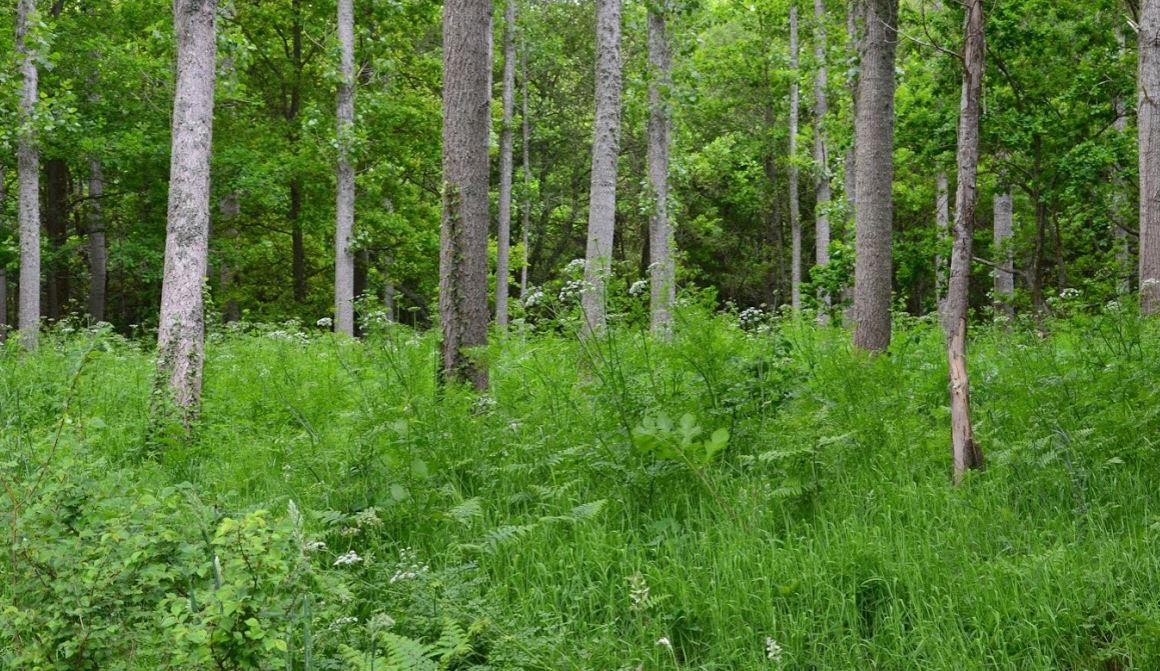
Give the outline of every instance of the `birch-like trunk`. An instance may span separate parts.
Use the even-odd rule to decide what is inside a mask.
[[[797,164],[797,139],[799,120],[800,97],[799,72],[798,10],[796,3],[791,1],[789,12],[789,52],[791,76],[790,91],[788,169],[789,207],[789,216],[791,232],[791,304],[794,310],[799,310],[801,306],[802,252],[802,233],[800,217],[799,172]]]
[[[443,30],[444,87],[443,92],[443,205],[441,239],[439,308],[442,327],[442,373],[445,379],[472,382],[478,390],[487,390],[488,376],[486,368],[469,359],[465,349],[486,344],[488,319],[487,282],[488,261],[489,187],[488,134],[489,130],[490,30],[492,5],[490,0],[447,0],[444,5]]]
[[[825,125],[828,113],[828,101],[826,91],[828,83],[827,46],[825,26],[826,14],[824,0],[814,0],[814,54],[817,65],[814,87],[815,106],[814,111],[814,137],[815,203],[815,265],[823,266],[829,263],[830,226],[829,211],[832,195],[830,183],[830,171],[827,139]],[[828,316],[827,308],[831,303],[831,296],[822,293],[818,295],[824,307],[818,311],[818,323],[826,323]]]
[[[527,44],[523,41],[520,55],[521,63],[522,111],[521,119],[522,131],[523,194],[521,234],[524,257],[521,270],[520,289],[520,300],[525,299],[527,295],[528,279],[530,263],[530,251],[529,247],[530,235],[531,192],[530,140],[529,93],[527,58]]]
[[[951,271],[944,317],[944,325],[947,341],[954,483],[959,484],[968,470],[983,468],[982,451],[975,441],[971,424],[969,382],[966,357],[966,341],[968,328],[969,286],[972,257],[972,228],[978,199],[977,176],[979,141],[980,100],[984,68],[984,20],[982,0],[967,0],[964,27],[964,72],[960,110],[957,159],[958,166],[953,244],[951,258]]]
[[[596,80],[594,134],[586,256],[585,285],[582,295],[586,334],[602,334],[606,325],[606,286],[611,274],[611,260],[613,249],[616,203],[617,161],[619,152],[621,80],[620,35],[621,0],[596,0]]]
[[[994,312],[997,317],[1001,315],[1009,319],[1014,316],[1014,256],[1011,244],[1013,235],[1013,201],[1010,187],[1006,187],[995,194],[993,202],[993,243],[996,255],[995,260],[993,291]]]
[[[23,346],[30,351],[36,349],[41,312],[40,302],[41,290],[39,165],[39,155],[34,123],[35,110],[38,97],[38,75],[35,50],[27,42],[28,31],[35,20],[36,0],[19,0],[16,24],[16,50],[21,58],[22,85],[20,99],[20,126],[17,145],[20,264],[18,295],[18,326]]]
[[[855,347],[870,351],[885,351],[891,338],[892,257],[892,204],[895,67],[895,52],[898,38],[897,31],[898,0],[863,0],[860,46],[861,68],[859,74],[855,148],[857,205],[855,221]]]
[[[101,160],[94,157],[89,159],[89,180],[88,238],[89,254],[90,278],[88,297],[88,312],[91,320],[95,322],[105,322],[107,278],[107,251],[105,221],[103,210],[103,201],[104,181]]]
[[[335,309],[334,332],[354,336],[354,257],[351,249],[355,214],[355,177],[351,154],[351,145],[354,127],[355,96],[354,47],[354,23],[353,0],[337,0],[337,29],[340,47],[340,80],[337,90],[337,132],[338,147],[335,246]]]
[[[670,144],[671,140],[671,105],[672,62],[664,6],[650,6],[648,21],[648,52],[651,75],[649,88],[648,169],[652,209],[649,230],[651,331],[664,337],[671,333],[673,305],[675,301],[675,268],[672,251],[673,235],[668,209]]]
[[[165,385],[187,426],[196,415],[200,400],[204,354],[204,321],[203,284],[207,267],[210,183],[210,170],[216,54],[215,23],[216,0],[174,0],[174,18],[177,41],[177,75],[172,122],[172,145],[166,244],[158,339],[158,383]]]
[[[936,301],[941,313],[947,290],[947,275],[946,260],[943,255],[944,246],[950,232],[949,205],[949,192],[948,179],[945,172],[940,171],[937,177],[936,220],[937,249],[935,259],[935,273]]]
[[[1139,46],[1138,93],[1139,190],[1140,196],[1139,225],[1139,280],[1141,307],[1144,314],[1153,315],[1160,311],[1160,0],[1143,0],[1141,6],[1138,41]]]
[[[514,166],[514,138],[513,127],[515,92],[515,74],[516,58],[514,32],[516,17],[516,0],[506,0],[503,34],[504,65],[503,74],[502,111],[503,115],[500,148],[500,186],[498,208],[495,314],[496,324],[502,329],[508,325],[508,305],[510,274],[510,246],[512,211],[512,189]]]

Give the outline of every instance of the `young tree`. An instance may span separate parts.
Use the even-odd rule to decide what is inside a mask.
[[[1012,302],[1014,295],[1014,257],[1011,245],[1013,234],[1013,202],[1010,187],[1006,186],[998,191],[993,197],[993,242],[996,255],[993,283],[993,299],[996,316],[1002,315],[1010,318],[1014,316],[1014,308]]]
[[[216,56],[215,25],[216,0],[174,0],[174,21],[177,40],[177,74],[172,123],[172,140],[167,233],[158,338],[158,383],[166,385],[186,425],[195,417],[200,400],[204,354],[204,322],[203,285],[207,267],[209,220],[210,171]]]
[[[581,297],[585,318],[585,333],[601,333],[605,327],[606,284],[611,272],[616,204],[617,163],[619,151],[621,82],[620,35],[621,0],[596,0],[596,101],[585,275],[586,286]]]
[[[36,142],[35,125],[35,112],[38,96],[38,74],[35,49],[27,43],[30,29],[36,19],[36,0],[19,0],[16,25],[16,50],[21,58],[21,74],[23,81],[20,99],[20,124],[17,152],[18,156],[20,268],[19,274],[18,323],[22,343],[27,350],[36,350],[40,317],[41,266],[40,251],[39,153]]]
[[[446,379],[472,382],[477,389],[484,390],[488,387],[487,369],[468,359],[465,348],[486,344],[488,316],[487,285],[487,246],[489,215],[488,153],[490,60],[489,51],[492,5],[490,0],[447,0],[444,5],[443,28],[443,205],[441,239],[439,308],[443,334],[442,349],[442,370]]]
[[[527,296],[528,276],[530,261],[530,253],[529,248],[531,212],[530,121],[529,111],[528,92],[527,44],[525,40],[521,45],[520,57],[521,61],[522,112],[521,116],[522,134],[523,194],[521,234],[524,253],[524,262],[521,269],[520,292],[521,301]]]
[[[950,229],[948,179],[945,171],[940,171],[937,177],[936,220],[937,250],[935,260],[935,274],[936,298],[940,311],[945,300],[947,289],[946,262],[942,252]]]
[[[1139,215],[1139,281],[1141,306],[1144,313],[1150,315],[1160,312],[1160,0],[1142,0],[1139,21],[1138,103],[1139,183],[1140,200]]]
[[[854,345],[864,350],[883,351],[889,346],[891,335],[892,255],[892,205],[895,62],[897,35],[898,0],[862,0],[862,31],[859,41],[860,63],[856,117],[855,160],[856,167],[855,268],[854,311],[856,323]]]
[[[956,204],[950,278],[944,314],[944,326],[947,342],[954,482],[958,484],[968,470],[981,468],[983,464],[982,451],[974,439],[970,415],[970,398],[966,354],[969,301],[969,284],[972,259],[973,222],[978,199],[977,176],[979,145],[980,102],[984,65],[984,20],[982,0],[967,0],[964,27],[963,79],[958,136]]]
[[[340,48],[340,80],[337,90],[337,131],[338,147],[335,246],[335,311],[334,332],[354,336],[354,256],[351,248],[353,235],[355,200],[355,176],[350,152],[354,123],[355,92],[354,51],[354,23],[353,0],[337,0],[337,29]]]
[[[0,260],[0,343],[5,342],[9,324],[7,314],[8,290],[7,269],[2,260]],[[7,194],[6,179],[5,171],[0,167],[0,212],[6,207]],[[0,234],[4,230],[0,227]]]
[[[670,92],[672,77],[672,65],[665,8],[662,4],[650,4],[648,19],[648,53],[651,76],[649,86],[648,169],[652,210],[649,225],[650,278],[651,292],[650,300],[651,328],[654,333],[666,335],[671,331],[672,307],[675,300],[675,268],[672,252],[673,236],[668,212],[670,139],[671,129]]]
[[[814,0],[814,53],[817,67],[814,86],[815,107],[814,112],[814,143],[815,197],[815,264],[821,267],[829,263],[830,226],[829,211],[831,196],[829,156],[825,125],[828,113],[828,102],[826,90],[828,82],[826,28],[826,12],[824,0]],[[827,317],[826,310],[818,310],[819,323],[824,323]],[[828,306],[832,297],[827,295],[818,296]]]
[[[516,18],[516,0],[505,0],[506,4],[504,17],[503,40],[504,59],[502,104],[503,114],[500,149],[500,189],[499,193],[495,305],[495,321],[500,328],[506,327],[508,322],[508,304],[510,273],[510,242],[512,210],[513,155],[514,147],[513,124],[514,111],[516,54],[514,34]]]
[[[104,179],[101,160],[95,156],[89,159],[88,245],[89,249],[90,283],[88,295],[88,315],[95,322],[105,321],[107,277],[107,251],[105,225],[103,210]]]
[[[799,180],[799,171],[796,163],[797,151],[797,139],[799,120],[800,94],[798,79],[799,73],[798,12],[796,1],[791,0],[789,11],[789,53],[791,76],[789,122],[789,164],[788,168],[789,212],[792,245],[791,268],[791,305],[796,310],[801,309],[802,251],[802,234],[800,217]]]

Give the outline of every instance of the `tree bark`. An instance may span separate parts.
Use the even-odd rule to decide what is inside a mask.
[[[948,179],[945,172],[940,171],[937,178],[936,215],[936,232],[938,244],[935,259],[936,301],[941,312],[943,306],[947,290],[946,261],[943,255],[942,251],[950,229]]]
[[[800,217],[799,174],[797,163],[797,138],[799,122],[800,90],[798,79],[799,73],[798,11],[796,3],[791,0],[789,12],[789,53],[791,77],[790,90],[788,169],[789,211],[792,250],[791,259],[791,303],[794,310],[801,310],[802,255],[802,233]]]
[[[529,244],[530,236],[531,192],[530,137],[529,94],[527,59],[527,47],[526,41],[521,44],[521,59],[522,113],[521,117],[522,133],[523,183],[524,192],[523,197],[521,234],[524,257],[521,273],[520,288],[520,300],[527,297],[528,278],[530,263],[530,253]]]
[[[19,0],[16,28],[16,51],[21,57],[21,73],[23,81],[20,108],[20,125],[17,151],[18,157],[20,262],[18,308],[18,325],[23,346],[28,350],[35,350],[38,342],[41,285],[39,177],[39,154],[34,119],[38,93],[38,73],[34,48],[28,44],[26,39],[36,13],[36,0]]]
[[[1140,14],[1138,42],[1139,46],[1138,93],[1139,190],[1140,194],[1139,229],[1139,280],[1141,307],[1144,314],[1153,315],[1160,311],[1160,0],[1142,0]]]
[[[337,92],[337,135],[338,147],[335,249],[335,311],[334,332],[354,336],[354,257],[351,249],[355,214],[355,175],[350,153],[355,117],[354,26],[353,0],[338,0],[337,7],[338,36],[340,45],[340,81]]]
[[[893,129],[898,0],[863,0],[863,32],[860,42],[861,69],[859,76],[856,130],[856,176],[857,208],[855,222],[855,347],[869,351],[885,351],[891,340],[892,257],[892,233]]]
[[[972,257],[972,229],[978,197],[977,185],[980,103],[984,65],[984,21],[982,0],[967,0],[964,27],[964,71],[958,137],[958,168],[951,270],[944,319],[947,344],[954,483],[960,483],[968,470],[983,468],[983,454],[974,438],[970,415],[970,397],[966,353],[969,305],[969,286]]]
[[[830,183],[829,153],[825,125],[828,114],[828,101],[826,91],[828,83],[827,46],[825,25],[826,15],[824,0],[814,0],[814,53],[817,66],[815,77],[814,95],[815,99],[814,120],[815,219],[815,264],[820,267],[829,263],[830,228],[829,212],[832,195]],[[819,298],[824,307],[818,311],[818,323],[826,323],[828,316],[827,308],[831,303],[831,296],[820,292]]]
[[[596,0],[596,102],[586,257],[585,286],[582,295],[586,334],[602,334],[606,325],[606,284],[611,274],[616,205],[617,165],[619,151],[621,86],[620,27],[621,0]]]
[[[495,282],[495,323],[502,329],[508,325],[508,304],[510,277],[510,246],[512,210],[512,187],[514,167],[514,143],[513,122],[514,114],[516,54],[514,34],[516,15],[516,0],[506,0],[503,34],[504,59],[502,104],[503,112],[500,151],[500,187],[498,208],[497,255]]]
[[[90,280],[88,296],[88,312],[91,320],[98,322],[105,321],[107,279],[107,249],[105,223],[103,211],[103,199],[104,181],[101,160],[93,156],[89,161],[89,192],[88,231]]]
[[[216,0],[174,0],[174,17],[177,39],[177,78],[173,114],[172,145],[167,232],[158,342],[158,382],[166,384],[186,426],[195,418],[200,401],[204,352],[204,312],[202,287],[206,271],[209,221],[210,172],[216,52],[215,31]]]
[[[44,193],[44,229],[51,247],[45,289],[46,306],[45,315],[52,320],[58,320],[63,316],[71,293],[68,272],[68,260],[64,251],[68,238],[68,202],[70,186],[70,176],[67,162],[59,158],[51,158],[44,161],[45,188]]]
[[[675,301],[675,266],[672,253],[673,237],[668,208],[670,147],[671,141],[671,109],[672,61],[664,6],[650,5],[648,20],[648,47],[651,75],[649,89],[648,168],[652,209],[649,230],[649,258],[651,331],[665,337],[671,333],[673,305]]]
[[[1006,187],[995,194],[994,201],[993,243],[996,256],[995,261],[993,292],[993,303],[996,317],[1001,315],[1011,319],[1014,315],[1014,307],[1012,303],[1014,296],[1014,257],[1011,245],[1013,234],[1013,202],[1010,188]]]
[[[1130,241],[1128,233],[1122,225],[1113,225],[1113,232],[1116,258],[1118,263],[1119,279],[1116,286],[1120,294],[1130,293],[1132,271]],[[1127,188],[1122,175],[1122,166],[1117,163],[1113,168],[1113,190],[1112,201],[1115,212],[1118,217],[1125,209],[1127,198]],[[1116,115],[1114,129],[1120,136],[1127,132],[1128,118],[1128,111],[1123,97],[1117,94],[1113,102]],[[1126,48],[1126,39],[1122,26],[1117,25],[1116,37],[1121,57]]]
[[[9,324],[8,319],[8,290],[7,271],[3,264],[0,264],[0,345],[6,341]],[[0,211],[4,211],[6,207],[7,193],[4,170],[0,170]]]
[[[445,379],[472,382],[480,391],[488,389],[488,375],[485,367],[469,359],[464,349],[486,344],[488,315],[487,286],[487,246],[489,215],[488,142],[490,90],[489,30],[492,8],[490,0],[446,0],[443,19],[444,109],[443,134],[443,206],[441,239],[439,307],[443,333],[442,350],[442,372]]]

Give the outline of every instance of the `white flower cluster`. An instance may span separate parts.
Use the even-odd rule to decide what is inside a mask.
[[[393,584],[399,581],[414,579],[419,577],[429,571],[429,566],[425,564],[420,563],[415,552],[412,548],[407,547],[399,550],[399,561],[398,568],[390,579],[388,583]]]
[[[333,325],[333,320],[329,317],[324,317],[319,319],[316,323],[317,326],[321,328],[331,328]]]
[[[1080,292],[1078,289],[1069,287],[1062,290],[1060,294],[1060,298],[1065,299],[1074,299],[1080,297]]]
[[[592,287],[589,283],[583,280],[571,280],[564,284],[559,293],[558,298],[559,302],[568,302],[577,299],[587,290]]]
[[[766,637],[765,642],[765,647],[767,658],[775,663],[780,664],[783,651],[782,647],[771,637]]]
[[[745,329],[751,329],[756,327],[762,323],[766,317],[765,311],[758,307],[750,307],[741,311],[738,316],[740,326]]]
[[[649,288],[649,280],[638,280],[631,285],[628,290],[628,294],[635,297],[646,293]]]
[[[351,565],[364,561],[354,550],[352,550],[340,556],[334,561],[333,566],[339,566]]]
[[[303,544],[303,550],[305,553],[316,552],[326,549],[326,545],[324,541],[309,541]]]
[[[538,288],[534,288],[524,297],[523,302],[524,306],[528,308],[533,307],[542,302],[545,296],[544,292]]]
[[[563,271],[565,274],[572,273],[579,273],[584,271],[586,266],[586,261],[582,258],[577,258],[570,261],[565,267]]]

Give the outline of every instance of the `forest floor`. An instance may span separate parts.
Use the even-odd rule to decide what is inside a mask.
[[[203,414],[191,437],[175,426],[150,427],[152,346],[104,333],[54,331],[32,357],[0,347],[0,516],[8,549],[0,559],[0,667],[16,669],[948,669],[1160,669],[1160,328],[1118,311],[1002,327],[975,326],[970,351],[975,426],[988,468],[951,487],[945,352],[939,328],[929,320],[899,319],[891,351],[873,359],[851,351],[848,333],[787,318],[748,332],[733,317],[692,311],[684,315],[674,342],[661,343],[628,326],[587,345],[564,335],[516,333],[479,354],[491,364],[491,394],[436,387],[437,336],[388,326],[357,342],[294,326],[221,328],[209,338]]]

